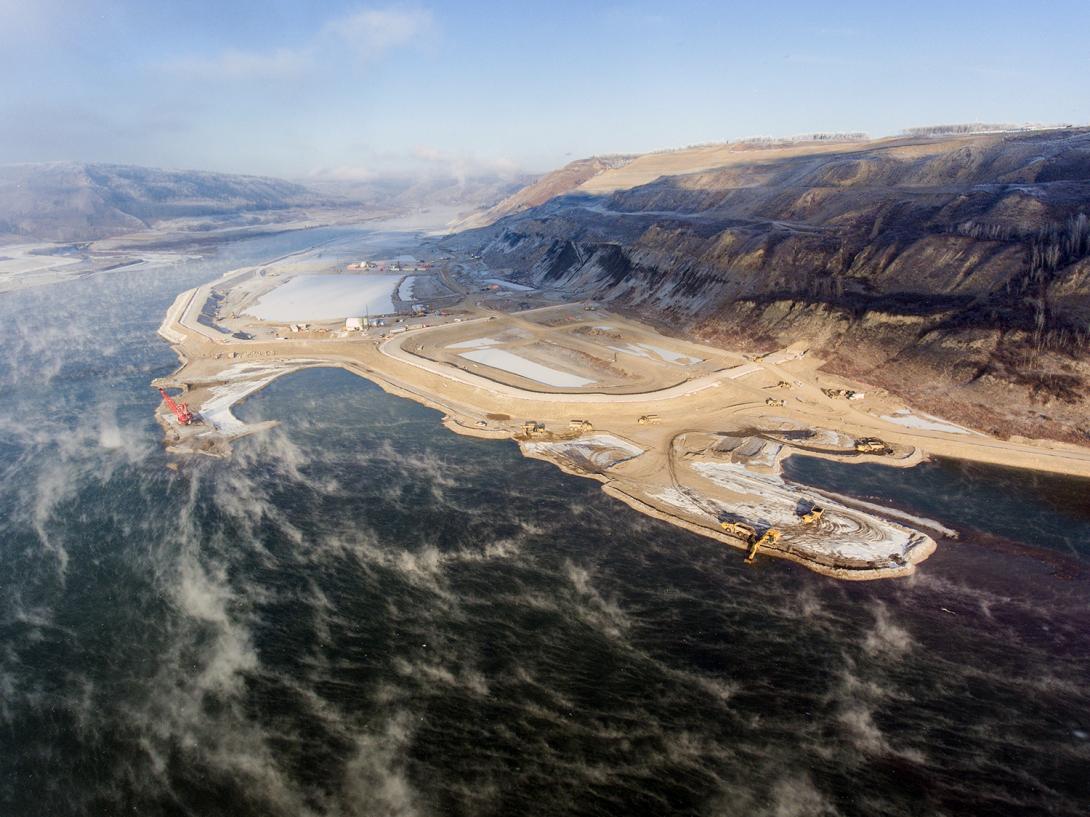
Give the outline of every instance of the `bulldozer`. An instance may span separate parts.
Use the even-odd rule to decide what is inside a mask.
[[[801,514],[800,515],[800,519],[803,524],[817,524],[822,518],[824,509],[817,505],[813,505],[809,510]]]
[[[893,449],[881,439],[874,437],[866,437],[855,440],[854,447],[858,453],[880,455],[888,455],[893,453]]]

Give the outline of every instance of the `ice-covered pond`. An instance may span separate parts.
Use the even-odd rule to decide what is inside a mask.
[[[558,387],[579,387],[592,384],[596,381],[543,365],[503,350],[483,348],[474,351],[460,353],[461,357],[547,385]]]
[[[391,299],[402,275],[364,275],[318,274],[297,276],[258,299],[245,313],[259,319],[273,321],[312,321],[333,320],[354,316],[390,314],[397,311]]]

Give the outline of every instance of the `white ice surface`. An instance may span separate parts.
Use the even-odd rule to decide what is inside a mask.
[[[669,362],[684,365],[692,365],[700,362],[704,359],[686,355],[664,347],[646,343],[639,343],[638,346],[653,352],[661,358]]]
[[[918,415],[906,410],[902,410],[890,415],[884,415],[880,418],[889,422],[906,427],[918,429],[958,434],[968,434],[973,433],[965,428],[948,422],[930,415]]]
[[[461,357],[547,385],[558,387],[578,387],[592,384],[596,381],[536,363],[520,356],[503,350],[487,348],[461,353]]]
[[[656,356],[664,361],[684,365],[691,365],[702,362],[702,358],[691,357],[666,348],[651,344],[643,343],[634,344],[630,343],[623,346],[609,346],[612,351],[626,353],[643,358],[652,359]]]
[[[451,349],[478,349],[493,346],[502,342],[498,339],[489,337],[480,337],[448,345],[446,348]]]
[[[400,301],[405,302],[411,302],[413,299],[413,289],[416,279],[421,276],[406,276],[404,280],[399,285],[397,291],[397,296]]]
[[[227,368],[215,377],[224,382],[211,388],[209,398],[201,405],[198,413],[202,419],[221,433],[236,434],[246,431],[248,427],[232,413],[232,407],[244,398],[262,388],[281,375],[296,370],[299,366],[293,365],[240,362]]]
[[[199,413],[201,418],[222,433],[237,433],[246,429],[246,425],[234,415],[231,409],[234,404],[268,384],[276,375],[262,379],[233,382],[214,387],[210,390],[212,397],[204,402]]]
[[[648,351],[633,344],[627,344],[624,346],[608,346],[612,350],[618,352],[630,354],[638,357],[650,359],[651,355]]]
[[[388,314],[396,311],[391,297],[401,275],[299,275],[263,296],[245,312],[261,320],[280,321],[311,321],[334,320],[352,316]]]

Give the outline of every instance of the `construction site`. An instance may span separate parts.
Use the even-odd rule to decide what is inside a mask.
[[[908,408],[894,396],[826,373],[805,342],[763,355],[746,355],[666,336],[650,326],[587,302],[569,302],[564,292],[535,290],[467,260],[447,257],[355,260],[349,265],[304,252],[269,265],[238,270],[178,296],[159,329],[182,358],[179,370],[154,385],[166,390],[159,415],[171,451],[225,455],[232,439],[264,428],[238,421],[230,407],[281,375],[312,366],[342,366],[388,391],[440,410],[449,429],[463,434],[516,441],[524,453],[601,482],[606,492],[641,511],[735,548],[746,562],[759,564],[764,557],[786,558],[839,578],[866,579],[907,575],[937,547],[926,522],[794,485],[780,477],[780,462],[794,454],[907,468],[933,455],[1090,476],[1090,451],[1070,445],[997,439]]]

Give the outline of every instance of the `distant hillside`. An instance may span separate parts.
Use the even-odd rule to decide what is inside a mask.
[[[0,165],[0,233],[44,240],[87,240],[144,229],[164,219],[223,215],[319,205],[321,197],[300,185],[276,179],[195,171],[168,171],[134,166],[67,163]]]
[[[472,216],[457,225],[455,229],[466,229],[488,225],[504,217],[538,206],[555,197],[570,192],[601,173],[625,166],[634,156],[612,156],[592,157],[572,162],[555,171],[548,173],[514,193],[486,211]]]
[[[764,350],[804,339],[836,369],[892,390],[924,407],[987,430],[1090,442],[1090,129],[1076,128],[980,134],[947,125],[900,137],[868,141],[713,145],[644,155],[590,177],[560,196],[446,240],[482,255],[491,266],[512,269],[516,280],[597,299],[713,342]],[[518,207],[514,197],[493,210]]]
[[[535,177],[524,174],[503,175],[491,173],[477,173],[472,175],[391,173],[363,179],[311,178],[305,179],[308,187],[323,194],[342,197],[367,208],[377,208],[407,211],[441,209],[452,209],[461,214],[493,206],[533,182]]]

